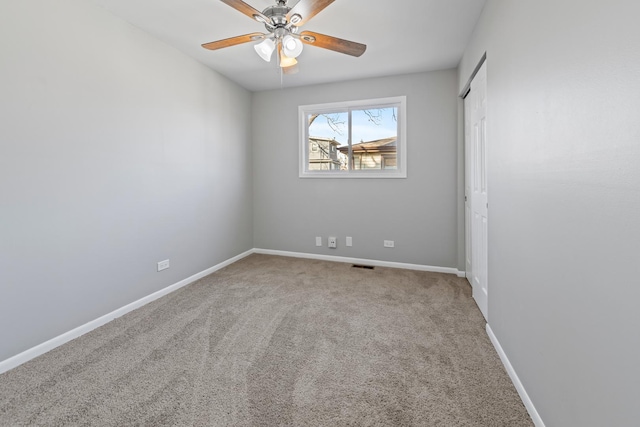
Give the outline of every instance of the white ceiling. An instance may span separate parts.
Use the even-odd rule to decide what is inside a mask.
[[[457,66],[486,0],[399,0],[393,1],[349,0],[337,0],[304,25],[301,30],[308,30],[366,44],[368,50],[358,58],[307,45],[299,58],[299,73],[281,77],[276,62],[266,63],[253,51],[252,42],[211,52],[201,47],[203,43],[255,32],[266,32],[264,26],[218,0],[91,0],[136,26],[171,45],[250,90],[256,91],[321,83],[453,68]],[[245,0],[249,5],[261,11],[267,7],[275,4],[276,0]],[[288,6],[294,6],[299,0],[289,0]]]

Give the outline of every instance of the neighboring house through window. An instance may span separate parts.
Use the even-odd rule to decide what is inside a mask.
[[[309,163],[308,167],[310,171],[329,170],[346,170],[346,166],[348,161],[348,156],[335,149],[339,144],[338,142],[332,139],[316,137],[309,137],[309,143],[311,146],[311,150],[309,153]]]

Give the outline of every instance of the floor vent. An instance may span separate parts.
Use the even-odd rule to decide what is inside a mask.
[[[355,268],[366,269],[373,270],[374,268],[374,266],[362,265],[357,264],[353,264],[352,267]]]

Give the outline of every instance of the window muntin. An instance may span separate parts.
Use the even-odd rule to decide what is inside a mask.
[[[304,106],[299,107],[300,147],[300,177],[343,178],[406,178],[406,96],[380,99]]]

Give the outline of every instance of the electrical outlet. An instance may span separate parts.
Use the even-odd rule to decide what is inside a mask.
[[[345,245],[348,247],[352,247],[353,243],[352,241],[352,237],[351,236],[347,236],[346,239]]]
[[[316,246],[318,246],[318,247],[322,246],[322,237],[317,236],[316,239]]]
[[[168,258],[167,260],[161,261],[157,263],[157,270],[158,272],[169,268],[170,266],[170,261]]]
[[[331,248],[337,248],[337,238],[335,237],[329,237],[328,240],[328,247]]]
[[[384,240],[384,247],[389,248],[394,248],[395,246],[394,241],[392,240]]]

